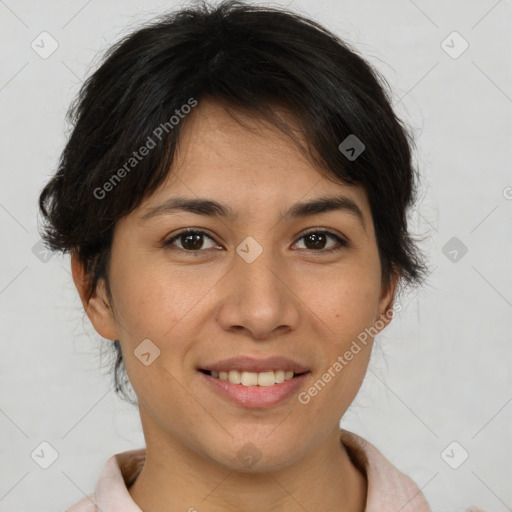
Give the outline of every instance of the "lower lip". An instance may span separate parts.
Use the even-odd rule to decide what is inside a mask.
[[[305,373],[286,381],[269,386],[245,386],[241,384],[234,384],[228,381],[213,377],[200,371],[198,371],[212,390],[229,399],[241,406],[255,408],[264,408],[273,406],[285,400],[295,393],[304,383],[310,372]]]

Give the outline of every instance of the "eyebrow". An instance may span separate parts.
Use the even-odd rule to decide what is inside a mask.
[[[205,198],[196,198],[174,197],[157,206],[148,209],[142,217],[142,221],[153,217],[165,214],[170,214],[182,211],[207,216],[216,217],[220,217],[233,220],[238,218],[238,213],[230,207],[213,200]],[[346,196],[338,196],[334,197],[320,197],[310,201],[293,204],[287,211],[281,212],[282,218],[287,219],[312,216],[333,211],[342,211],[353,215],[357,217],[366,232],[366,227],[364,217],[360,208],[353,200]]]

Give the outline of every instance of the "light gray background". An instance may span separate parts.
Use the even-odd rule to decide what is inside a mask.
[[[420,200],[410,219],[415,232],[427,238],[424,244],[433,271],[427,287],[402,299],[404,310],[381,335],[364,385],[341,425],[373,442],[395,465],[415,480],[435,511],[459,511],[474,503],[490,512],[512,510],[512,273],[512,175],[511,171],[512,67],[512,2],[508,0],[454,1],[398,0],[386,1],[304,1],[273,3],[290,6],[316,19],[349,41],[383,72],[394,89],[397,112],[414,128],[418,143],[416,157],[424,178]],[[37,230],[37,195],[55,168],[66,138],[65,112],[84,78],[94,69],[102,52],[122,35],[141,22],[178,5],[175,1],[114,0],[32,1],[0,0],[0,100],[2,135],[0,139],[0,221],[2,240],[0,279],[1,354],[0,361],[0,511],[37,510],[47,512],[66,508],[92,490],[105,461],[115,453],[144,445],[137,410],[113,396],[110,377],[99,371],[98,347],[101,342],[83,314],[69,271],[69,258],[55,255],[45,264],[31,252],[39,237]],[[36,465],[30,453],[45,440],[60,454],[55,463],[45,470]],[[60,47],[45,60],[30,47],[43,30],[49,32]],[[446,53],[440,44],[455,30],[469,43],[469,48],[456,59]],[[443,246],[455,236],[469,249],[456,263],[443,254]],[[448,452],[453,462],[466,450],[470,457],[457,469],[450,468],[440,455],[453,440],[461,445]],[[462,43],[452,37],[446,41],[456,53]]]

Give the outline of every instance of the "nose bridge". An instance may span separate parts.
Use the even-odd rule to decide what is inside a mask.
[[[247,237],[244,241],[240,243],[236,250],[237,254],[234,264],[235,277],[237,284],[238,292],[248,300],[259,302],[266,302],[270,306],[274,307],[282,294],[282,284],[277,276],[282,267],[281,263],[271,242],[271,234],[260,238],[261,243],[251,237]]]
[[[270,336],[272,332],[279,327],[295,328],[299,318],[296,301],[294,295],[286,284],[287,274],[284,262],[280,260],[278,252],[272,245],[272,235],[268,234],[260,239],[261,244],[252,237],[248,237],[240,243],[236,250],[230,279],[228,284],[229,288],[223,299],[219,312],[219,321],[224,329],[244,328],[250,331],[253,337],[262,339]]]

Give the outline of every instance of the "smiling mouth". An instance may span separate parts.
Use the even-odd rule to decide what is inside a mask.
[[[237,370],[223,371],[212,371],[201,369],[199,371],[216,379],[228,381],[232,384],[237,384],[248,387],[255,386],[264,387],[282,383],[310,372],[308,371],[300,373],[296,373],[292,371],[277,370],[260,372],[238,371]]]

